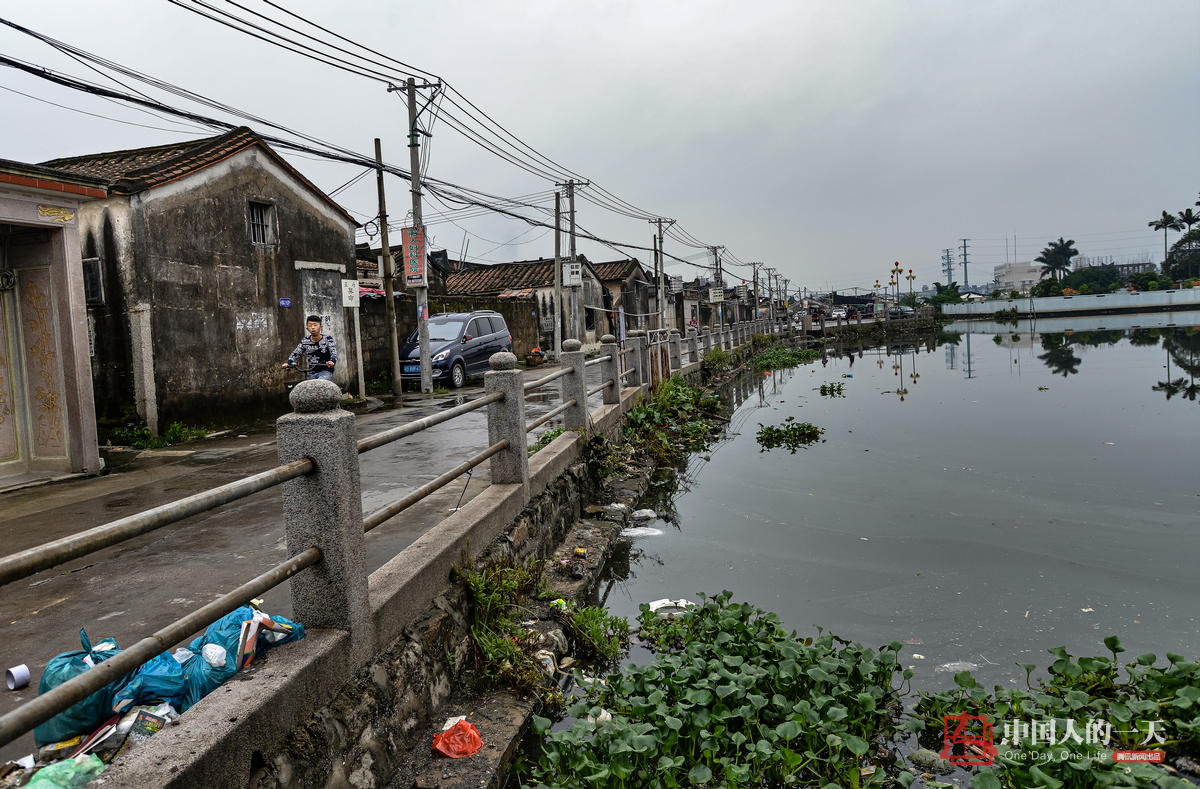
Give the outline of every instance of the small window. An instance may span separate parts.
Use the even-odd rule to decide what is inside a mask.
[[[267,203],[252,202],[249,205],[249,217],[250,239],[253,244],[275,244],[274,211],[274,206]]]
[[[104,297],[101,262],[98,256],[82,260],[85,303],[89,306],[99,306],[105,303]]]

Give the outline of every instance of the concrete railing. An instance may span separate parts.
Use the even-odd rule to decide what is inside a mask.
[[[711,350],[714,335],[688,330],[684,363],[684,340],[678,331],[655,330],[650,333],[632,331],[623,350],[612,335],[602,337],[600,355],[587,361],[578,340],[563,341],[560,369],[526,383],[512,353],[493,354],[484,378],[484,396],[453,408],[356,440],[354,415],[340,407],[341,391],[332,381],[304,381],[289,396],[294,411],[277,419],[278,467],[0,559],[0,586],[281,484],[288,559],[254,579],[160,629],[107,661],[0,717],[0,745],[4,745],[109,684],[134,671],[181,640],[289,579],[294,617],[313,630],[341,631],[345,637],[341,649],[347,667],[362,666],[381,642],[394,638],[413,602],[382,611],[378,601],[383,586],[400,588],[425,574],[437,578],[440,568],[411,568],[409,581],[393,578],[392,561],[381,570],[384,579],[368,573],[364,536],[469,471],[488,461],[498,512],[517,512],[532,498],[527,433],[559,416],[567,429],[592,428],[597,420],[588,405],[589,396],[602,393],[602,427],[609,430],[628,403],[628,387],[657,386],[676,373],[699,372],[701,350]],[[363,515],[358,456],[481,409],[487,409],[487,447],[397,500]],[[555,382],[560,382],[561,404],[535,419],[525,418],[525,395]],[[753,326],[744,323],[726,328],[720,338],[726,348],[748,343]],[[599,383],[589,389],[584,376],[588,367],[599,367]],[[393,560],[422,547],[420,539]]]

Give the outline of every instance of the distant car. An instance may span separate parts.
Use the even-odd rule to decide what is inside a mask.
[[[847,312],[846,308],[842,307],[834,307],[830,315],[831,319],[847,319]]]
[[[486,310],[466,313],[445,313],[431,316],[428,321],[429,329],[432,380],[439,382],[447,382],[451,388],[460,388],[469,376],[484,374],[487,370],[490,357],[495,353],[513,350],[512,336],[503,317],[497,312]],[[401,375],[403,381],[419,381],[421,377],[418,334],[415,330],[398,350],[402,366]]]
[[[894,306],[889,310],[888,315],[890,319],[897,319],[910,318],[915,316],[915,311],[913,308],[906,305],[900,305],[898,306]]]

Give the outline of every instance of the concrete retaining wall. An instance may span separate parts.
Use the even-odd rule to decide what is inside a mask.
[[[1114,293],[1015,299],[1000,299],[969,303],[943,305],[943,314],[952,317],[976,317],[989,318],[999,311],[1017,310],[1019,314],[1050,315],[1127,311],[1145,311],[1191,309],[1200,308],[1200,287],[1183,290],[1143,291],[1118,291]]]

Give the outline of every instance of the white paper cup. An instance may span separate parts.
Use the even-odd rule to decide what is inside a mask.
[[[28,686],[30,679],[30,673],[27,665],[22,664],[6,669],[5,680],[7,689],[11,691],[14,690],[22,689]]]

